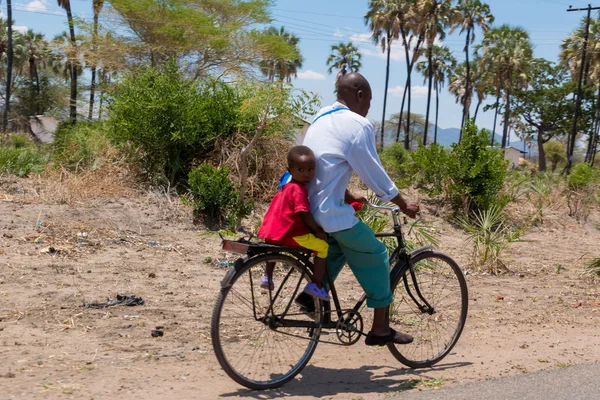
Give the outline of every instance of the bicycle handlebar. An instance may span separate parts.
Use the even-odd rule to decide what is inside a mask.
[[[386,206],[373,204],[373,203],[368,202],[364,204],[371,208],[381,210],[392,211],[392,214],[394,225],[399,225],[398,221],[397,216],[401,211],[399,207]],[[417,217],[410,227],[408,232],[409,236],[413,228],[417,223],[421,221],[422,217],[422,216],[421,212],[417,213]]]

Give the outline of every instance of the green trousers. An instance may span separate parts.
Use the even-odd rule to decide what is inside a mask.
[[[347,261],[347,263],[365,292],[368,308],[377,308],[386,307],[393,302],[393,298],[390,287],[388,251],[385,245],[375,237],[373,231],[361,221],[351,228],[337,232],[329,233],[329,251],[327,259],[328,267],[334,281]]]

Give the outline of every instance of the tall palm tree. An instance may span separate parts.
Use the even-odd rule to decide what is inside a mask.
[[[493,89],[490,83],[492,79],[491,75],[487,71],[480,67],[479,57],[476,55],[475,59],[473,63],[470,68],[471,76],[471,82],[470,86],[477,96],[477,103],[473,119],[475,123],[481,105],[485,99],[487,95],[491,93]]]
[[[96,44],[98,35],[99,15],[103,8],[104,4],[104,0],[93,0],[93,14],[94,12],[93,21],[92,46],[92,52],[96,52]],[[88,119],[92,120],[93,114],[94,105],[95,97],[96,81],[97,65],[97,61],[95,58],[92,63],[91,72],[90,97]]]
[[[274,36],[280,39],[288,45],[281,53],[260,62],[260,68],[264,75],[272,82],[276,80],[289,83],[293,77],[297,77],[297,72],[302,66],[303,59],[300,53],[299,46],[299,38],[295,35],[286,31],[283,26],[279,30],[274,27],[270,27],[264,32],[268,35]]]
[[[77,80],[78,64],[76,58],[76,51],[72,51],[75,57],[70,60],[70,67],[71,71],[70,76],[71,81],[70,102],[70,118],[71,122],[75,123],[77,118]],[[70,0],[57,0],[58,6],[65,9],[67,15],[69,30],[71,44],[75,50],[77,46],[75,34],[73,16],[72,16]]]
[[[40,96],[41,92],[39,74],[40,68],[45,68],[49,54],[48,43],[44,40],[44,36],[40,33],[37,33],[30,29],[29,28],[22,36],[24,51],[24,56],[27,66],[29,79],[35,84],[37,95]],[[36,113],[40,113],[39,108]]]
[[[400,2],[387,0],[370,0],[369,5],[369,9],[364,18],[369,27],[372,32],[372,38],[376,45],[380,45],[383,52],[387,52],[386,57],[386,71],[381,128],[381,150],[384,146],[384,142],[385,120],[389,80],[391,47],[393,40],[399,38],[400,24],[400,16],[401,12],[398,8]]]
[[[339,44],[331,46],[331,53],[326,62],[327,67],[329,65],[328,72],[332,73],[334,68],[339,70],[337,72],[335,86],[337,91],[337,84],[340,78],[348,72],[358,72],[362,65],[360,60],[362,56],[357,47],[351,42],[346,43],[340,42]]]
[[[4,104],[4,111],[3,116],[2,131],[5,132],[8,124],[8,114],[10,107],[10,98],[11,92],[12,74],[13,52],[13,41],[12,18],[12,4],[11,0],[7,0],[7,42],[6,46],[7,56],[7,67],[6,92]]]
[[[433,73],[433,83],[436,95],[436,110],[434,130],[434,139],[433,144],[437,143],[438,118],[439,114],[439,92],[444,86],[446,80],[449,76],[456,66],[456,60],[452,55],[452,51],[446,46],[440,46],[434,45],[432,49],[432,60],[431,58]],[[429,66],[427,62],[422,61],[417,64],[416,69],[419,72],[424,75],[424,83],[426,82],[429,74]]]
[[[466,68],[466,82],[467,87],[465,91],[465,96],[469,96],[463,102],[463,113],[461,125],[461,137],[463,127],[466,119],[470,118],[470,109],[471,101],[470,97],[472,93],[471,86],[472,79],[471,74],[471,68],[469,60],[469,51],[470,43],[475,40],[475,28],[480,27],[486,33],[489,29],[495,18],[490,11],[489,5],[478,0],[459,0],[457,8],[460,13],[461,17],[456,20],[455,24],[450,31],[451,34],[460,26],[460,33],[466,32],[466,37],[464,50],[466,58],[465,64]]]
[[[590,131],[585,159],[586,162],[591,161],[595,149],[596,131],[595,127],[599,124],[600,114],[600,17],[590,19],[589,33],[585,63],[585,69],[584,84],[592,84],[596,86],[598,91],[597,100],[597,111],[594,118],[595,120],[593,124],[594,128]],[[576,81],[580,70],[585,32],[585,17],[581,25],[562,42],[560,57],[561,63],[570,69],[573,80]]]
[[[458,12],[452,4],[452,0],[423,0],[421,3],[421,10],[422,20],[419,29],[424,33],[425,41],[427,48],[428,70],[428,81],[429,79],[425,123],[426,127],[429,123],[429,117],[433,79],[433,51],[434,43],[437,38],[443,40],[445,36],[445,28],[454,24],[458,16]],[[427,130],[424,130],[423,145],[427,146]]]
[[[528,71],[532,60],[533,52],[532,46],[527,31],[519,27],[512,27],[508,25],[503,25],[499,27],[492,29],[485,33],[482,43],[479,45],[483,52],[481,63],[484,67],[493,68],[494,78],[494,86],[497,90],[497,94],[504,90],[505,107],[504,118],[504,127],[502,141],[502,148],[506,147],[508,136],[510,113],[510,96],[513,89],[526,88],[528,79]]]

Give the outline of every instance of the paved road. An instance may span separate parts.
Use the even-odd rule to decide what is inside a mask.
[[[593,400],[600,399],[600,363],[575,366],[557,370],[545,371],[495,380],[478,382],[465,385],[403,394],[395,398],[403,400],[419,400],[423,399],[432,400],[459,400],[474,399],[497,400]]]

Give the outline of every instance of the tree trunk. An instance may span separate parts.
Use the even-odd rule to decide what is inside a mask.
[[[474,122],[473,120],[474,124],[476,121],[479,109],[482,102],[480,99],[477,104],[476,109],[474,115]]]
[[[93,112],[95,97],[95,85],[96,73],[97,69],[96,64],[97,60],[95,60],[91,68],[91,77],[89,109],[88,119],[92,120],[93,116]],[[93,24],[92,50],[94,56],[96,52],[96,43],[98,31],[98,24],[99,14],[94,11]]]
[[[70,106],[70,119],[72,123],[75,123],[77,118],[77,63],[76,59],[71,59],[70,62],[71,75]],[[74,28],[74,23],[71,10],[70,1],[65,4],[66,11],[68,20],[69,30],[73,54],[72,53],[71,57],[77,57],[76,47],[77,46]]]
[[[386,70],[385,87],[384,94],[383,111],[381,127],[381,151],[384,147],[384,130],[385,122],[386,108],[387,98],[389,79],[390,61],[391,41],[390,34],[388,31],[387,42],[387,53]]]
[[[470,28],[468,28],[466,34],[465,52],[466,58],[466,80],[465,93],[463,99],[463,112],[460,131],[459,138],[459,143],[462,139],[462,133],[464,125],[466,121],[469,116],[469,109],[470,103],[469,99],[470,95],[470,69],[469,56],[470,34]]]
[[[597,153],[597,147],[599,139],[600,133],[600,123],[599,123],[596,128],[594,139],[594,143],[593,145],[591,159],[591,165],[594,166],[596,153]]]
[[[405,102],[407,96],[407,92],[408,78],[406,82],[404,88],[402,101],[401,103],[401,107],[399,115],[398,124],[396,135],[396,142],[399,142],[399,137],[401,129],[402,123],[402,119]],[[405,134],[406,136],[406,131]]]
[[[504,122],[502,144],[502,148],[506,148],[508,137],[509,128],[510,108],[510,88],[507,88],[506,93],[506,100],[504,118]]]
[[[590,138],[588,144],[588,148],[586,152],[585,162],[591,161],[592,149],[594,144],[597,128],[599,123],[600,115],[600,83],[598,86],[598,95],[596,101],[596,110],[594,118],[593,130],[590,134]]]
[[[430,43],[428,50],[428,80],[429,78],[428,87],[428,94],[426,110],[426,114],[424,131],[423,138],[423,146],[427,146],[427,139],[429,118],[431,97],[432,90],[433,74],[432,56],[433,50],[433,43]]]
[[[10,97],[11,93],[12,73],[13,55],[12,20],[12,7],[11,0],[7,0],[7,23],[8,27],[7,32],[8,37],[7,44],[8,48],[7,49],[7,72],[6,93],[5,100],[3,117],[2,130],[5,134],[8,124],[8,114],[10,107]]]
[[[496,100],[495,105],[495,113],[493,127],[491,142],[491,146],[493,147],[495,138],[495,133],[497,118],[498,114],[499,100],[500,96],[500,92],[498,91]]]
[[[436,105],[435,122],[434,135],[434,139],[433,143],[436,144],[437,144],[437,135],[438,127],[439,107],[439,89],[437,83],[436,86]]]
[[[248,175],[248,156],[250,152],[254,147],[262,135],[263,132],[267,125],[267,122],[270,111],[270,106],[267,106],[261,122],[257,126],[254,136],[248,144],[242,150],[240,154],[240,189],[238,195],[238,201],[237,199],[238,206],[244,205],[246,201],[246,193],[248,185],[247,183]],[[241,221],[236,221],[236,229],[239,229]]]
[[[543,146],[544,142],[543,137],[543,130],[539,128],[538,127],[537,142],[539,151],[538,162],[538,169],[541,173],[542,172],[546,171],[546,161],[545,152]]]

